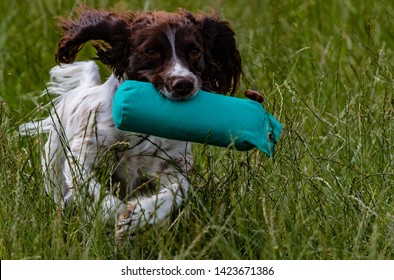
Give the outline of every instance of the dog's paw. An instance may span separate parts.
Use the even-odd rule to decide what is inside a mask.
[[[134,210],[136,206],[135,204],[129,203],[127,206],[127,210],[123,212],[119,215],[118,222],[116,223],[115,234],[115,239],[117,244],[120,245],[124,245],[125,241],[126,241],[128,236],[131,235],[131,231],[130,233],[132,220]]]

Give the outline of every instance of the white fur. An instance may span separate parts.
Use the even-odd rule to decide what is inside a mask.
[[[178,60],[175,60],[170,71],[172,77],[188,77],[193,76],[192,72],[187,69],[180,64]]]
[[[172,52],[172,58],[171,60],[172,64],[170,70],[170,77],[194,77],[194,74],[188,69],[181,64],[176,51],[176,35],[175,37],[176,30],[170,28],[170,29],[167,30],[167,37],[170,43],[171,48]]]
[[[22,133],[29,134],[40,132],[49,134],[44,149],[44,154],[42,158],[43,174],[46,180],[46,189],[54,198],[55,202],[65,207],[71,204],[86,205],[91,211],[87,216],[93,215],[98,204],[103,221],[116,225],[116,235],[120,237],[144,225],[157,223],[165,219],[173,207],[178,207],[187,195],[189,186],[186,175],[192,163],[190,145],[186,142],[169,140],[152,136],[143,136],[117,129],[112,118],[112,105],[113,95],[121,82],[113,74],[104,84],[100,84],[100,77],[97,66],[94,62],[78,62],[73,64],[57,66],[50,71],[51,80],[47,91],[57,96],[52,101],[54,106],[49,117],[41,121],[29,123],[21,127]],[[129,195],[122,199],[118,198],[111,190],[116,184],[102,186],[95,176],[95,171],[102,165],[101,160],[111,163],[112,171],[110,175],[118,180],[121,190]],[[137,191],[144,188],[144,185],[138,187],[137,182],[144,175],[157,183],[157,192],[144,195]]]

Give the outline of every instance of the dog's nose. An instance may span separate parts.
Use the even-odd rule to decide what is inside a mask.
[[[192,80],[186,77],[178,77],[174,78],[171,85],[173,90],[176,95],[181,96],[185,96],[191,93],[194,89],[194,84]]]

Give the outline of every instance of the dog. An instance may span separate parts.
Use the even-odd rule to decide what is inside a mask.
[[[162,95],[173,100],[187,100],[198,94],[200,89],[232,95],[237,89],[242,71],[241,57],[236,45],[235,34],[229,23],[221,19],[215,14],[194,14],[183,9],[172,13],[158,11],[154,12],[120,12],[105,10],[96,10],[86,7],[79,10],[76,17],[60,18],[58,25],[63,33],[55,54],[57,65],[50,72],[51,80],[46,91],[56,96],[51,103],[53,107],[49,117],[39,122],[32,122],[21,129],[30,133],[38,128],[48,135],[42,158],[43,172],[47,191],[64,210],[71,205],[87,205],[89,209],[99,209],[100,216],[106,224],[115,226],[115,236],[121,239],[146,225],[156,224],[166,219],[173,209],[179,208],[187,197],[190,185],[187,178],[193,164],[190,143],[165,139],[149,135],[141,135],[117,129],[114,124],[111,111],[113,96],[119,86],[127,79],[151,82]],[[98,65],[94,61],[76,62],[76,56],[83,46],[89,40],[97,52],[97,59],[112,70],[111,76],[101,85]],[[107,170],[104,176],[102,171],[104,164]]]

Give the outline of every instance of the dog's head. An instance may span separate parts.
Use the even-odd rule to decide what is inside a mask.
[[[241,73],[241,59],[235,43],[234,33],[228,23],[219,19],[216,15],[194,15],[184,10],[175,13],[157,12],[150,12],[122,13],[99,10],[82,9],[77,19],[61,19],[59,25],[65,32],[59,44],[56,56],[57,63],[70,63],[74,61],[77,54],[85,42],[93,40],[93,45],[97,50],[98,59],[110,67],[119,79],[131,79],[151,82],[162,94],[172,99],[187,99],[193,97],[201,88],[210,91],[233,94],[237,87]]]

